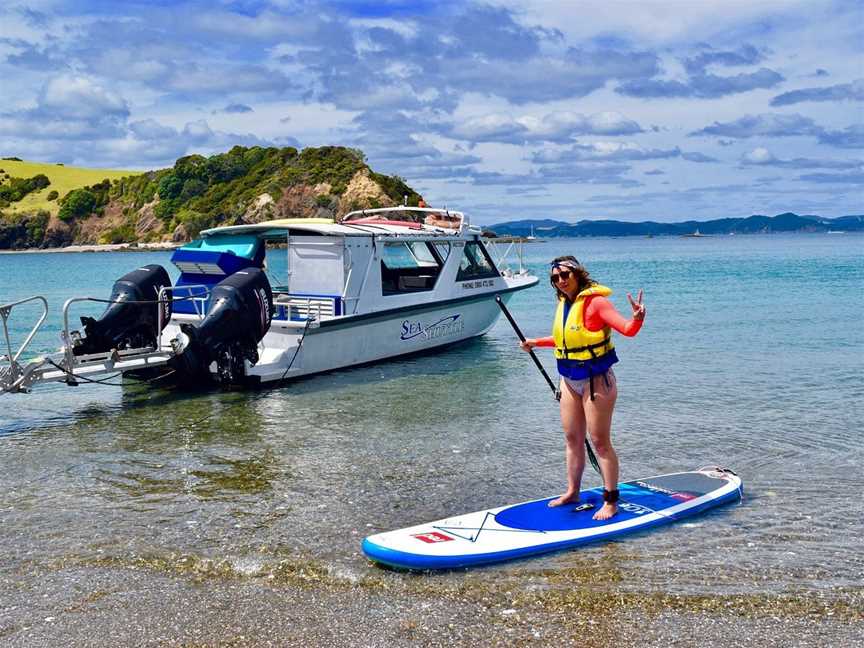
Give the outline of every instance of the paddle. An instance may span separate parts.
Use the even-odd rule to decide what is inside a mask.
[[[496,295],[495,300],[512,327],[521,342],[525,342],[525,337],[514,319],[499,295]],[[553,382],[543,366],[532,349],[527,350],[539,370],[554,393],[556,400],[560,400],[560,392]],[[602,472],[593,450],[587,438],[585,438],[585,444],[589,460],[591,464],[598,474],[602,477]]]

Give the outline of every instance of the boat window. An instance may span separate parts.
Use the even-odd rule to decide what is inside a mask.
[[[445,242],[438,241],[431,243],[440,258],[441,262],[446,262],[450,252],[450,242]]]
[[[264,264],[264,268],[271,286],[274,291],[288,291],[288,256],[287,235],[277,239],[270,239],[266,240],[266,256]]]
[[[477,241],[470,241],[465,244],[463,253],[456,279],[458,281],[494,277],[500,276],[487,252],[481,243]]]
[[[383,295],[390,295],[432,290],[440,272],[442,264],[438,261],[429,244],[421,241],[399,242],[386,243],[383,249],[381,264],[382,286]]]

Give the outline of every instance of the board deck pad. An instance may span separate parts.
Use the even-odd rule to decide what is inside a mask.
[[[509,560],[605,540],[668,523],[741,498],[743,491],[741,479],[726,469],[708,468],[697,471],[676,473],[640,479],[619,484],[620,495],[618,513],[608,520],[598,521],[592,517],[602,506],[602,488],[582,490],[579,502],[549,508],[547,498],[467,514],[367,537],[363,542],[363,552],[373,561],[398,568],[422,570],[458,568]]]

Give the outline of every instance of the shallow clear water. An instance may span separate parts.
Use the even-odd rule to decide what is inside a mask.
[[[353,579],[379,570],[364,560],[358,547],[365,534],[556,493],[564,486],[563,448],[556,403],[528,357],[519,352],[510,326],[503,319],[482,338],[445,351],[312,378],[270,391],[178,394],[135,387],[49,385],[29,395],[0,395],[0,569],[147,556],[170,563],[182,554],[228,561],[239,573],[261,573],[286,556],[300,556]],[[744,502],[628,540],[482,569],[483,577],[530,587],[538,573],[613,567],[621,576],[615,587],[683,592],[783,592],[860,586],[864,577],[861,537],[864,505],[858,495],[864,461],[861,314],[864,310],[864,237],[815,235],[554,240],[525,246],[527,265],[545,275],[549,258],[571,252],[584,261],[596,279],[614,288],[617,307],[627,313],[626,291],[644,288],[649,317],[636,339],[617,339],[620,395],[613,432],[624,480],[718,463],[734,469],[745,480]],[[107,298],[113,280],[141,263],[168,262],[168,253],[129,253],[0,255],[0,303],[41,292],[52,303],[51,326],[35,340],[35,351],[56,349],[61,302],[75,293]],[[551,288],[545,281],[513,298],[510,309],[527,335],[547,335],[554,307]],[[458,581],[465,574],[449,573],[430,577]],[[13,334],[26,333],[23,311]],[[596,474],[586,472],[586,486],[598,485]],[[551,373],[555,367],[548,350],[543,357]]]

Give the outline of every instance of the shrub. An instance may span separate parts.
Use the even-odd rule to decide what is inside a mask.
[[[70,191],[62,200],[58,217],[65,222],[88,216],[96,209],[97,203],[97,196],[87,188],[80,188]]]
[[[184,181],[179,197],[184,202],[194,197],[205,193],[207,189],[207,184],[203,181],[196,178],[191,178]]]
[[[30,193],[41,190],[50,185],[50,180],[43,174],[38,174],[30,178],[10,178],[10,182],[8,185],[0,186],[0,199],[8,204],[12,202],[20,201]]]
[[[179,207],[180,201],[176,199],[160,199],[160,201],[154,208],[154,215],[161,220],[166,221],[173,218]]]
[[[134,225],[127,223],[114,228],[101,236],[100,237],[100,243],[108,243],[112,244],[127,243],[136,241],[136,234]]]
[[[52,201],[57,199],[59,195],[58,191],[54,190],[50,191],[52,192],[49,192],[46,198],[48,201]]]
[[[49,211],[40,210],[36,215],[29,218],[26,223],[27,235],[27,243],[28,247],[36,247],[42,244],[50,217]]]
[[[176,221],[183,224],[189,236],[193,238],[197,237],[202,230],[206,229],[212,225],[211,219],[205,214],[187,209],[181,209],[176,216]]]
[[[161,200],[169,200],[178,197],[183,188],[183,180],[172,173],[170,173],[162,177],[158,185],[158,193]]]

